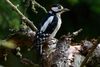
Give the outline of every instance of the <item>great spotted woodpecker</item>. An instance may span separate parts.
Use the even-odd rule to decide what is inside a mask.
[[[48,13],[44,20],[40,25],[38,28],[38,31],[36,33],[36,44],[38,47],[41,54],[42,52],[42,47],[44,42],[49,38],[54,38],[56,34],[60,28],[62,23],[61,18],[61,14],[66,11],[68,11],[70,10],[66,8],[62,8],[64,7],[59,4],[56,4],[52,6],[50,11]]]

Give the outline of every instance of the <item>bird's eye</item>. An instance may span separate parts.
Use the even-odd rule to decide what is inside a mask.
[[[58,6],[58,9],[61,9],[61,6]]]

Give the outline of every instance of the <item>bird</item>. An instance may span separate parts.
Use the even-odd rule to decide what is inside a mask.
[[[41,54],[42,52],[42,47],[44,42],[49,38],[54,38],[56,35],[61,26],[62,22],[61,18],[61,14],[67,11],[69,11],[69,9],[68,8],[64,8],[62,5],[58,4],[53,4],[51,7],[50,11],[48,12],[46,17],[45,18],[40,24],[38,27],[38,31],[36,33],[36,46],[39,46],[37,47],[39,50]]]

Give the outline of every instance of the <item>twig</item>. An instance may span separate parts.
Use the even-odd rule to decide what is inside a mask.
[[[22,12],[21,14],[21,11],[17,8],[18,7],[14,5],[10,0],[6,0],[7,3],[19,14],[28,26],[34,31],[34,30],[37,31],[37,29],[35,25],[34,26],[33,22],[31,22],[25,15],[24,16]]]
[[[36,64],[30,60],[26,58],[22,58],[21,60],[21,64],[22,63],[26,65],[28,65],[32,67],[39,67],[39,64]]]
[[[32,2],[32,4],[38,5],[37,6],[44,10],[45,13],[47,13],[47,10],[37,2],[34,0]],[[34,2],[34,3],[33,4],[33,2]]]
[[[91,49],[84,60],[83,61],[80,67],[84,67],[86,64],[88,60],[98,45],[98,40]]]

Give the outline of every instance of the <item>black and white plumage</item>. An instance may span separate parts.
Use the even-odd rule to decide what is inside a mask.
[[[51,9],[48,14],[45,18],[43,22],[42,22],[38,28],[38,30],[36,34],[36,39],[37,43],[36,41],[37,46],[39,46],[39,49],[41,53],[42,51],[42,44],[49,38],[54,38],[56,34],[60,28],[62,23],[61,18],[61,13],[62,13],[69,10],[69,9],[66,8],[66,9],[61,6],[62,5],[57,4],[55,6],[54,4],[51,8]]]

